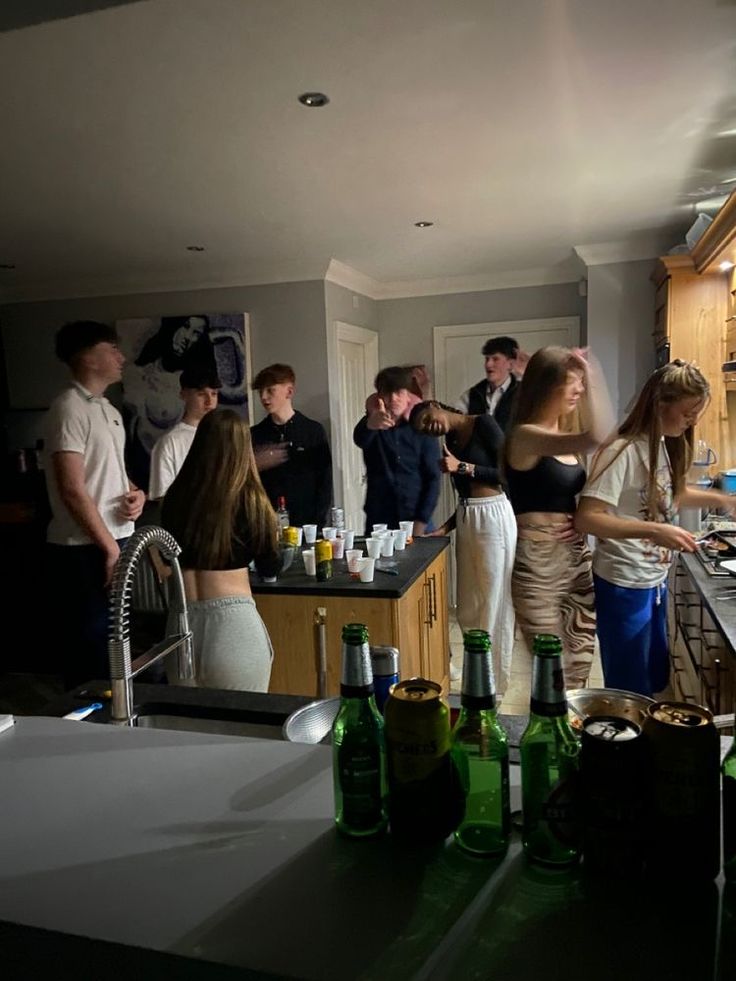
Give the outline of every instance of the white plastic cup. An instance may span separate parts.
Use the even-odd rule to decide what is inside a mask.
[[[322,533],[324,540],[329,541],[333,541],[337,536],[337,527],[322,527]]]
[[[413,540],[414,524],[414,520],[399,521],[399,528],[406,532],[406,544],[410,544]]]
[[[333,559],[343,559],[345,543],[344,539],[337,537],[331,541]]]
[[[369,558],[375,559],[379,557],[381,553],[382,543],[382,539],[378,538],[371,538],[366,540],[366,548]]]
[[[303,527],[304,542],[308,545],[312,545],[315,543],[317,535],[317,524],[305,524]]]
[[[363,553],[362,549],[352,549],[350,550],[346,550],[345,555],[347,562],[349,574],[354,577],[358,577],[359,570],[358,566],[360,561],[363,557]]]
[[[340,537],[344,540],[345,544],[345,548],[346,552],[353,549],[354,541],[354,531],[351,529],[341,529],[338,534],[338,537]]]
[[[400,529],[395,532],[393,536],[394,542],[394,547],[396,551],[405,550],[406,547],[407,533],[403,530]]]
[[[361,582],[368,583],[373,582],[374,578],[375,559],[371,557],[367,557],[360,560],[359,577]]]
[[[303,527],[296,527],[297,535],[297,547],[300,548],[302,547],[303,539]]]
[[[385,531],[388,529],[388,525],[385,523],[372,524],[372,530],[375,532]]]
[[[302,555],[304,563],[305,571],[308,576],[316,576],[316,565],[315,550],[313,549],[302,550]]]
[[[381,555],[384,557],[392,557],[394,553],[394,539],[392,535],[389,534],[382,539]]]

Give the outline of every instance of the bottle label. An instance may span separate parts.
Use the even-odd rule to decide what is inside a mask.
[[[356,830],[371,828],[381,820],[383,813],[380,748],[364,746],[357,751],[349,740],[340,749],[338,756],[338,772],[342,798],[343,817],[346,824]]]
[[[563,715],[567,710],[567,704],[565,691],[564,674],[560,657],[553,657],[535,656],[533,663],[532,690],[531,700],[533,712],[538,715],[547,716]]]
[[[565,846],[574,847],[578,840],[577,811],[577,788],[576,775],[572,774],[562,779],[553,785],[547,798],[542,807],[542,817],[547,823],[549,831],[553,838]]]

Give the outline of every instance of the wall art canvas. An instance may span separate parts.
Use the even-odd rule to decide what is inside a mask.
[[[148,489],[151,450],[156,440],[181,419],[183,412],[179,380],[182,369],[193,365],[214,368],[222,384],[219,399],[220,406],[235,409],[252,425],[251,369],[248,314],[198,314],[180,316],[125,319],[116,322],[121,348],[126,358],[122,382],[122,409],[127,431],[127,460],[130,476],[139,486]]]

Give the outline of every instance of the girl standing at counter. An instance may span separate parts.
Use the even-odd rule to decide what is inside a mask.
[[[184,464],[163,500],[162,525],[179,542],[190,628],[192,632],[197,686],[254,691],[268,691],[273,654],[270,639],[252,598],[247,567],[253,559],[259,572],[266,577],[276,575],[280,566],[275,515],[258,476],[247,423],[233,409],[209,413],[200,423]]]
[[[505,475],[518,527],[518,539],[512,578],[512,591],[517,620],[530,650],[535,633],[554,633],[562,638],[565,681],[569,689],[586,685],[594,654],[595,618],[591,555],[585,540],[573,527],[576,499],[586,480],[581,455],[596,448],[611,430],[614,421],[605,383],[597,360],[579,350],[545,346],[532,355],[519,387],[515,410],[505,449]],[[571,423],[581,407],[585,431],[571,432]]]
[[[594,458],[590,476],[582,492],[575,523],[579,532],[598,537],[593,563],[598,633],[606,687],[626,689],[650,696],[667,688],[669,677],[669,655],[666,625],[666,582],[674,551],[696,551],[694,534],[671,523],[679,507],[732,508],[734,499],[720,492],[686,488],[685,478],[692,461],[693,428],[711,396],[707,380],[692,363],[676,360],[656,370],[647,381],[627,419]]]

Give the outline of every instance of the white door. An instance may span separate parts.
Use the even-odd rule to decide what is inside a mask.
[[[362,533],[364,526],[365,477],[362,452],[353,442],[352,435],[355,425],[364,414],[366,397],[373,391],[373,382],[378,370],[378,334],[374,331],[341,322],[335,321],[328,332],[328,375],[333,463],[334,503],[344,508],[346,527]]]
[[[578,346],[580,342],[580,324],[577,316],[534,320],[460,325],[438,326],[434,328],[434,358],[436,399],[453,405],[465,390],[485,377],[484,359],[481,350],[484,342],[491,337],[509,336],[518,341],[521,349],[531,354],[542,346],[557,345],[568,347]],[[454,490],[449,477],[444,477],[434,519],[437,525],[454,512],[455,504]],[[455,599],[455,578],[454,561],[450,561],[448,590],[453,606]]]

